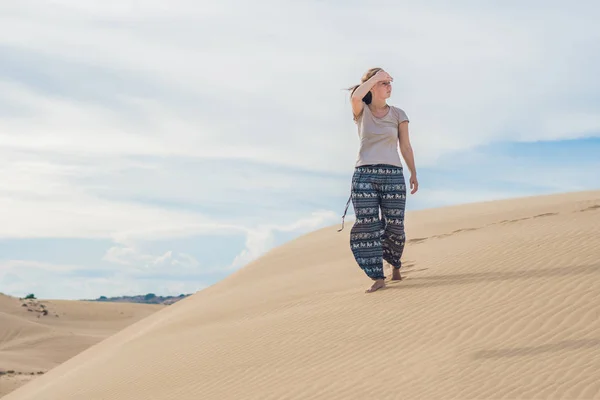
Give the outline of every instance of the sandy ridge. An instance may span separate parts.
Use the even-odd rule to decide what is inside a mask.
[[[95,399],[127,400],[148,399],[380,399],[417,398],[438,399],[509,398],[600,398],[600,306],[600,190],[490,202],[415,212],[406,217],[410,241],[406,250],[406,279],[368,296],[362,292],[368,282],[355,265],[347,245],[349,229],[337,234],[338,225],[313,232],[274,250],[215,285],[143,319],[81,353],[2,400],[28,400],[43,397],[48,400]]]

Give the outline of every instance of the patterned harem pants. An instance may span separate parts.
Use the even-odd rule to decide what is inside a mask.
[[[356,216],[356,220],[351,230],[350,237],[350,246],[356,261],[362,270],[372,279],[385,279],[383,271],[383,260],[387,261],[394,268],[401,269],[401,259],[405,243],[404,218],[406,198],[406,187],[402,167],[381,164],[356,167],[352,179],[351,199]]]

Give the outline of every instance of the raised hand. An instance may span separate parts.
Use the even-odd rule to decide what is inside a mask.
[[[393,81],[393,79],[387,72],[383,70],[379,70],[374,76],[374,78],[376,82],[385,81]]]

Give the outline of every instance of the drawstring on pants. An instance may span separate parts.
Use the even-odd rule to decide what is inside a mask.
[[[361,175],[362,171],[355,169],[354,175],[352,179],[351,192],[345,207],[344,213],[342,217],[342,227],[338,230],[336,231],[341,232],[344,228],[344,220],[351,201],[355,182],[357,182]]]
[[[336,231],[341,232],[344,228],[344,221],[349,205],[352,198],[352,194],[351,194],[348,199],[344,212],[343,216],[342,217],[342,227],[338,230]]]

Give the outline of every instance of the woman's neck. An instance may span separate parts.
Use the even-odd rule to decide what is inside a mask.
[[[388,106],[385,101],[386,100],[377,100],[373,99],[370,105],[372,106],[370,107],[376,110],[382,110],[387,108]]]

